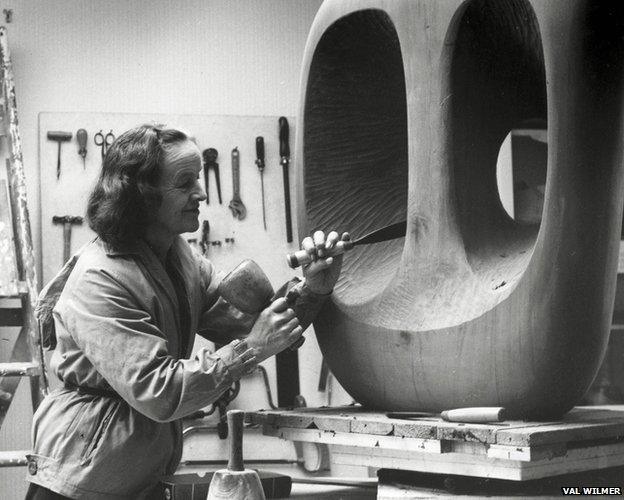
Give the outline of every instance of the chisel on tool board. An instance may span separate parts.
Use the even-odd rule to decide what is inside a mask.
[[[362,237],[355,240],[341,240],[336,243],[334,247],[327,251],[325,257],[340,255],[346,251],[351,250],[354,246],[377,243],[394,239],[400,238],[405,236],[407,227],[407,221],[400,221],[400,222],[389,225],[374,231]],[[290,267],[293,268],[310,263],[312,259],[306,250],[300,250],[292,254],[287,254],[287,261]]]
[[[258,136],[256,139],[256,158],[255,162],[258,167],[260,173],[261,185],[262,210],[263,224],[265,231],[267,228],[266,224],[265,203],[265,199],[263,179],[263,174],[265,166],[265,157],[264,140],[262,136]]]
[[[279,125],[280,151],[280,164],[282,165],[283,175],[286,222],[287,242],[293,242],[290,195],[289,174],[288,168],[290,160],[289,137],[289,126],[287,118],[282,116],[278,119]]]

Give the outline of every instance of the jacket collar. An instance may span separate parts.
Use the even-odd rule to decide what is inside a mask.
[[[139,255],[144,254],[148,247],[144,240],[138,238],[124,243],[119,247],[115,248],[100,238],[98,238],[98,241],[102,246],[107,256],[116,256]]]

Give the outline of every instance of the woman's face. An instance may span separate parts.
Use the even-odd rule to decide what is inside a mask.
[[[155,228],[168,234],[175,235],[187,232],[194,232],[199,228],[199,203],[206,199],[206,195],[199,182],[199,178],[202,167],[201,155],[196,145],[189,140],[169,146],[165,153],[159,186],[162,201],[157,211],[154,223]]]

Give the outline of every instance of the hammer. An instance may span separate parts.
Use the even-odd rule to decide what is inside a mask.
[[[54,131],[49,131],[47,134],[47,139],[58,142],[58,147],[57,170],[57,179],[61,178],[60,177],[61,165],[61,143],[64,142],[70,141],[72,137],[72,132]]]
[[[77,216],[71,216],[68,215],[64,216],[53,216],[53,224],[63,224],[63,235],[64,245],[63,262],[67,262],[70,256],[71,242],[71,234],[72,228],[70,227],[74,224],[81,225],[83,221],[83,217]]]

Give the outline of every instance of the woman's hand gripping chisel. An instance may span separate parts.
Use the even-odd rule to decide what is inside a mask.
[[[406,233],[407,223],[405,220],[374,231],[364,236],[353,241],[349,239],[345,239],[338,241],[334,247],[326,252],[325,257],[340,255],[358,245],[371,244],[404,237]],[[301,265],[305,265],[312,262],[312,258],[306,250],[300,250],[292,254],[286,256],[289,266],[294,269]]]

